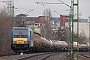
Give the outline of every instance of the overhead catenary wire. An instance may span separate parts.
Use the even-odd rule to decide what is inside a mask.
[[[59,15],[60,15],[57,11],[53,10],[53,11]]]
[[[72,7],[60,0],[59,1],[63,4],[64,4],[69,7],[71,8]]]
[[[35,9],[31,9],[31,10],[25,13],[26,14],[34,10]]]
[[[44,4],[41,4],[44,6],[45,10],[46,8]],[[43,3],[42,0],[40,1]]]
[[[35,9],[32,9],[29,11],[26,9],[19,4],[17,0],[15,0],[16,2],[16,3],[21,7],[17,9],[24,9],[22,10],[27,11],[29,12],[27,12],[23,14],[29,15],[27,14]],[[21,11],[17,10],[18,12],[22,13]]]
[[[47,4],[50,10],[56,12],[53,10],[51,10],[51,9],[48,4],[64,4],[62,3],[51,3],[47,2],[48,1],[46,0],[47,1],[46,2],[42,2],[43,1],[41,0],[41,2],[35,2],[36,3],[44,6],[45,9],[47,9],[44,4]],[[54,13],[54,15],[55,15],[55,14]],[[59,15],[60,15],[60,14],[59,13]]]
[[[34,9],[32,9],[24,14],[27,16],[29,16],[28,13],[34,11]]]
[[[21,15],[22,13],[22,12],[16,9]]]
[[[54,3],[42,2],[35,2],[35,3],[43,5],[41,4],[64,4],[62,3]]]
[[[47,4],[49,6],[48,4],[63,4],[63,3],[49,3],[47,1],[46,2],[44,2],[41,0],[41,2],[34,2],[41,5],[43,5],[45,8],[46,9],[46,8],[44,4]],[[50,8],[50,7],[49,8]]]
[[[33,10],[33,15],[35,18],[35,12]]]
[[[19,4],[17,0],[15,0],[18,5],[24,10],[26,11],[28,9],[26,9]]]

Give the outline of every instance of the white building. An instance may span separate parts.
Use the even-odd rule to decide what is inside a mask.
[[[87,40],[89,37],[89,23],[87,22],[88,23],[84,22],[79,22],[79,34],[84,34],[82,35],[86,36]],[[74,22],[73,29],[75,34],[76,32],[77,34],[77,22]],[[68,22],[64,25],[66,25],[67,28],[68,26]]]

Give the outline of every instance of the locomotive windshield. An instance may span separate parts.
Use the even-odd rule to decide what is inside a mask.
[[[14,29],[14,35],[28,35],[28,30],[26,29]]]

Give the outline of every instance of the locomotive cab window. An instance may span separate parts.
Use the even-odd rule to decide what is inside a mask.
[[[15,29],[14,31],[14,35],[28,35],[28,30],[26,29],[21,29],[23,30],[19,29]]]

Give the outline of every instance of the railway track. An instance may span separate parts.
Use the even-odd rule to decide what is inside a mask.
[[[67,60],[67,52],[40,52],[38,53],[33,53],[21,55],[20,54],[18,55],[12,55],[4,57],[0,57],[0,60]]]
[[[90,56],[81,54],[79,55],[90,59]]]
[[[77,59],[80,60],[90,60],[90,56],[89,56],[88,52],[82,52],[77,55],[74,55],[74,59],[77,60]]]
[[[24,55],[16,54],[15,55],[11,54],[7,55],[9,54],[5,55],[7,54],[3,55],[1,54],[0,60],[18,60],[20,58],[28,57],[29,56],[38,55],[38,53],[32,53],[28,54],[22,54]],[[40,54],[42,54],[41,52]]]
[[[41,57],[46,55],[53,54],[53,52],[47,52],[45,53],[38,53],[38,54],[26,57],[19,58],[16,60],[28,60],[29,59],[30,60],[38,58],[36,57]]]
[[[67,59],[68,57],[67,58],[68,54],[67,53],[69,52],[38,52],[40,53],[35,53],[25,54],[23,55],[10,53],[6,54],[0,54],[0,58],[4,58],[5,59],[0,59],[1,60],[69,60]],[[78,60],[90,60],[90,57],[88,52],[79,52],[78,56]],[[74,54],[74,60],[77,60],[77,56],[78,55]]]
[[[50,55],[47,56],[42,58],[41,60],[67,60],[67,53],[65,52],[66,53],[61,52],[57,52],[57,53]]]
[[[19,58],[17,60],[58,60],[59,59],[59,60],[65,60],[63,57],[65,57],[65,58],[68,57],[66,56],[67,54],[66,53],[62,53],[62,52],[46,52],[42,54],[32,55],[32,56],[28,56],[28,57],[22,57],[22,58]],[[57,59],[57,58],[59,58]],[[53,58],[53,59],[52,59]],[[67,60],[67,59],[66,59]]]
[[[56,55],[56,53],[52,53],[54,54],[49,54],[47,55],[42,58],[39,59],[41,60],[45,60],[52,56]]]
[[[0,54],[0,57],[9,56],[14,55],[18,55],[20,54],[11,53],[8,53],[4,54]]]

